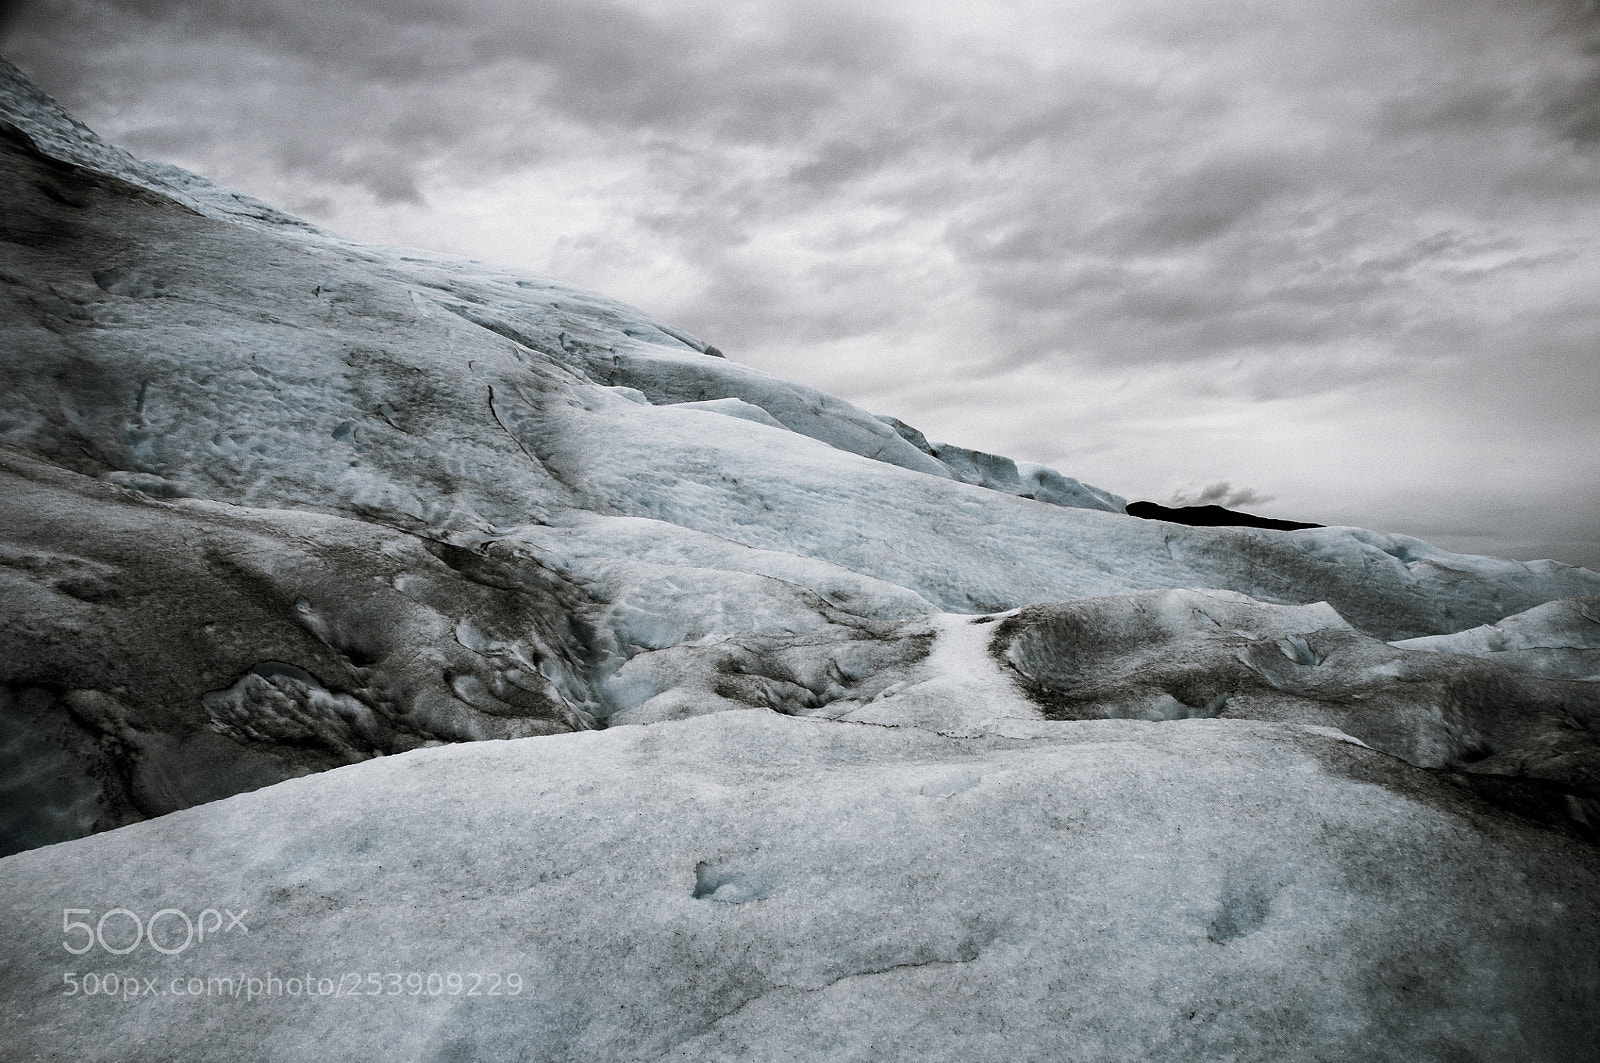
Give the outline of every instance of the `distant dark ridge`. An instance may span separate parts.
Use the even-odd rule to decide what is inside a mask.
[[[1125,512],[1136,517],[1204,527],[1237,526],[1284,530],[1317,528],[1323,525],[1274,519],[1229,510],[1217,505],[1194,506],[1171,508],[1143,500],[1127,504]]]

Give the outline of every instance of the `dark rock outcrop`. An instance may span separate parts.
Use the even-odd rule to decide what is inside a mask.
[[[1137,501],[1126,504],[1125,513],[1145,519],[1164,521],[1198,527],[1245,527],[1280,530],[1295,530],[1324,527],[1318,524],[1275,519],[1231,510],[1217,505],[1190,506],[1173,508],[1146,501]]]

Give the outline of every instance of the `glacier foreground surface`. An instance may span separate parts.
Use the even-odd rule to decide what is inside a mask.
[[[910,426],[736,363],[669,323],[544,277],[436,255],[353,244],[182,170],[136,160],[90,133],[0,60],[0,634],[0,897],[15,926],[0,950],[14,1056],[43,1059],[1595,1059],[1600,958],[1600,575],[1565,565],[1471,557],[1360,529],[1195,528],[1125,516],[1119,497],[1052,470],[929,440]]]

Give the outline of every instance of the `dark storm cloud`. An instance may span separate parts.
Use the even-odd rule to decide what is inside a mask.
[[[417,183],[431,165],[453,166],[462,173],[498,173],[528,161],[549,121],[757,144],[801,136],[893,54],[894,38],[872,20],[818,6],[745,27],[727,44],[727,21],[703,13],[653,17],[607,2],[451,4],[425,0],[357,0],[333,5],[281,0],[247,4],[199,0],[43,0],[27,5],[9,40],[40,81],[78,109],[92,112],[114,102],[119,82],[146,81],[199,97],[221,89],[236,99],[238,135],[266,141],[286,169],[364,186],[381,200],[418,198]],[[133,130],[139,143],[171,149],[196,125],[191,115],[173,114],[169,125]],[[223,69],[193,75],[196,54]]]
[[[1384,102],[1394,132],[1472,133],[1496,127],[1504,128],[1537,120],[1554,133],[1586,151],[1600,146],[1600,5],[1593,0],[1492,0],[1487,6],[1506,21],[1489,27],[1474,44],[1485,49],[1496,47],[1495,31],[1507,25],[1526,27],[1533,35],[1543,39],[1547,56],[1566,55],[1566,62],[1542,65],[1512,86],[1493,86],[1474,81],[1470,69],[1464,70],[1453,91],[1397,93]],[[1437,23],[1484,21],[1473,17],[1483,5],[1456,0],[1428,0],[1422,6]]]
[[[181,158],[227,154],[264,156],[288,173],[366,187],[377,199],[421,202],[416,183],[423,149],[448,150],[463,141],[465,127],[451,123],[432,145],[407,135],[407,116],[427,108],[428,92],[384,90],[382,70],[397,65],[407,67],[419,84],[426,47],[407,41],[405,15],[420,13],[416,4],[399,4],[376,12],[357,5],[212,4],[130,0],[100,4],[71,0],[29,3],[6,44],[42,84],[71,108],[91,114],[120,111],[130,83],[148,83],[142,102],[149,121],[133,123],[120,138],[137,152]]]
[[[1126,244],[1128,251],[1156,252],[1210,240],[1234,230],[1248,220],[1257,217],[1283,195],[1302,187],[1302,161],[1289,153],[1248,153],[1206,161],[1160,185],[1155,194],[1134,206],[1120,228],[1132,238]]]
[[[1589,61],[1577,76],[1556,78],[1540,87],[1545,98],[1543,116],[1569,139],[1587,148],[1600,146],[1600,5],[1593,0],[1523,0],[1534,13],[1548,18],[1551,34],[1568,39],[1573,50],[1586,56]]]

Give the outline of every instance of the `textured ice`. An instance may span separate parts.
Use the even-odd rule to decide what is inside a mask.
[[[917,729],[852,726],[747,710],[663,725],[424,750],[380,759],[0,862],[0,904],[14,923],[0,947],[0,990],[9,1004],[8,1050],[18,1058],[278,1060],[952,1060],[1084,1059],[1573,1060],[1593,1058],[1593,1010],[1600,1001],[1600,858],[1593,847],[1526,827],[1389,756],[1295,727],[1233,720],[1059,724],[1032,740],[948,738]],[[110,963],[62,953],[62,909],[118,905],[146,916],[161,908],[247,910],[248,933],[220,934],[176,957],[141,948]],[[102,969],[170,990],[174,978],[238,978],[237,998],[156,996],[125,1002],[63,997],[61,971]],[[448,972],[499,974],[501,996],[448,994]],[[367,992],[366,971],[397,995],[335,997],[340,979]],[[287,978],[329,978],[327,996],[288,995]],[[518,974],[522,992],[506,997],[504,975]]]
[[[1451,634],[1421,637],[1394,643],[1406,648],[1481,657],[1515,669],[1555,678],[1600,680],[1600,595],[1547,603],[1490,624]]]
[[[788,431],[786,427],[764,409],[737,398],[725,398],[690,402],[679,404],[683,410],[700,410],[735,417],[782,430]]]
[[[1330,727],[1417,766],[1449,773],[1462,785],[1518,804],[1523,812],[1600,841],[1600,749],[1590,736],[1600,731],[1600,689],[1595,684],[1528,675],[1493,659],[1467,660],[1384,644],[1353,630],[1325,606],[1273,607],[1222,592],[1172,590],[1026,607],[997,625],[992,651],[1017,673],[1026,692],[1052,720],[1124,718],[1160,721],[1195,718],[1251,719]]]
[[[593,726],[588,673],[597,642],[585,619],[594,611],[582,589],[533,564],[460,549],[346,518],[280,510],[254,510],[195,500],[159,501],[0,448],[0,494],[6,502],[0,533],[1,694],[9,727],[34,736],[3,752],[0,783],[8,792],[7,852],[174,810],[306,773],[440,741],[519,737]],[[40,742],[54,750],[48,773],[33,747]]]

